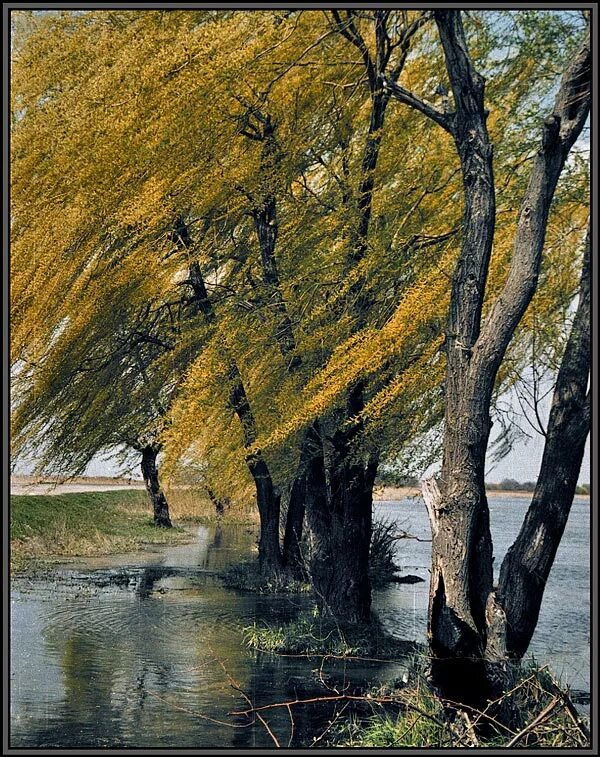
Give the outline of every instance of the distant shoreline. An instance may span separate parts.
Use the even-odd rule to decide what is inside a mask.
[[[378,501],[394,501],[402,499],[420,496],[421,492],[419,487],[377,487],[374,492],[373,500]],[[506,497],[531,499],[533,493],[529,491],[521,490],[512,491],[486,488],[486,493],[488,498],[499,497]],[[582,498],[589,499],[590,494],[576,494],[574,498]]]
[[[10,481],[10,495],[37,495],[73,493],[99,492],[123,489],[145,489],[144,480],[124,477],[75,477],[67,480],[54,476],[12,475]]]
[[[59,494],[65,493],[96,492],[120,489],[144,489],[145,485],[142,479],[123,477],[76,477],[66,480],[52,476],[12,475],[10,491],[12,495]],[[393,501],[420,496],[421,492],[419,487],[376,487],[373,497],[374,501]],[[532,492],[521,490],[514,491],[491,489],[486,489],[488,497],[531,498]],[[575,497],[589,499],[590,494],[576,494]],[[184,485],[175,488],[190,488]]]

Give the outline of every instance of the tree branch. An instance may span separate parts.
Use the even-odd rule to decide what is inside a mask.
[[[331,10],[338,32],[354,45],[360,52],[364,62],[367,73],[370,88],[372,92],[377,88],[377,82],[376,69],[364,39],[356,27],[353,20],[352,11],[346,11],[346,21],[342,19],[338,10]]]
[[[380,77],[383,88],[389,92],[394,98],[420,112],[442,127],[444,130],[453,135],[453,118],[452,114],[445,114],[439,111],[434,107],[418,97],[408,90],[399,85],[390,78],[383,75]]]

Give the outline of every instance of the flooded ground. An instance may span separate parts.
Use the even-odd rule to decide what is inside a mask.
[[[11,605],[11,745],[21,747],[274,747],[273,736],[283,745],[309,745],[326,732],[332,712],[309,705],[294,708],[292,721],[286,707],[263,713],[273,737],[261,722],[249,724],[245,717],[231,717],[228,713],[248,707],[240,690],[257,705],[311,696],[330,696],[341,690],[402,677],[406,661],[328,663],[319,670],[319,659],[258,654],[244,648],[241,628],[255,623],[280,624],[311,604],[303,595],[257,595],[226,590],[215,574],[225,566],[251,557],[256,534],[248,527],[230,526],[221,529],[198,527],[195,543],[148,553],[80,561],[62,566],[57,575],[43,580],[14,580]],[[590,595],[589,590],[589,499],[576,502],[549,582],[532,650],[539,662],[548,662],[575,688],[589,690]],[[426,621],[427,581],[415,584],[391,586],[374,594],[374,606],[387,630],[402,639],[424,640]],[[491,500],[497,566],[519,527],[527,502],[506,498]],[[396,520],[398,527],[424,539],[428,538],[426,515],[420,501],[377,503],[376,517]],[[429,543],[406,538],[398,542],[397,561],[401,571],[427,578]]]

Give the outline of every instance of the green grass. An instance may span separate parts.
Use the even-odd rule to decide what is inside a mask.
[[[329,655],[339,657],[357,657],[383,659],[395,659],[406,656],[415,651],[415,643],[399,640],[388,635],[374,617],[370,624],[345,624],[319,614],[315,611],[308,611],[301,614],[295,621],[279,626],[272,626],[255,624],[242,629],[247,646],[262,651],[285,654]]]
[[[414,672],[410,686],[394,691],[377,692],[372,695],[373,701],[385,693],[390,701],[383,712],[360,717],[354,716],[336,728],[333,742],[335,746],[394,748],[408,747],[417,748],[474,747],[497,748],[506,747],[512,742],[514,747],[545,748],[580,748],[589,746],[585,731],[578,726],[563,704],[562,697],[569,695],[545,667],[540,669],[533,663],[525,663],[505,696],[489,710],[489,718],[472,710],[462,714],[452,710],[451,716],[430,688],[423,674],[424,668]],[[506,714],[510,712],[510,729],[507,725]],[[556,701],[555,709],[547,709]]]
[[[164,529],[153,526],[150,506],[145,492],[134,490],[121,490],[104,492],[72,493],[61,495],[12,495],[10,513],[11,535],[11,568],[18,571],[31,567],[33,561],[45,560],[62,557],[108,554],[136,549],[146,543],[161,544],[185,541],[189,536],[182,528]]]

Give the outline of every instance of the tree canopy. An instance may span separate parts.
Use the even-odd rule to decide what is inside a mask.
[[[170,470],[184,457],[207,462],[224,495],[249,484],[245,458],[253,449],[267,456],[278,485],[289,486],[297,463],[300,433],[316,417],[332,428],[344,420],[347,392],[360,380],[366,388],[356,455],[375,447],[391,460],[409,449],[423,467],[435,457],[443,404],[444,334],[451,275],[460,245],[462,206],[461,178],[450,134],[392,97],[381,128],[372,130],[373,102],[382,91],[372,69],[382,65],[399,87],[444,111],[450,105],[443,62],[430,12],[366,11],[354,15],[312,11],[113,11],[19,14],[13,38],[11,220],[11,352],[14,369],[14,451],[37,450],[43,465],[79,472],[97,451],[159,438]],[[474,59],[487,79],[488,126],[495,149],[498,218],[485,309],[507,277],[514,223],[540,127],[539,106],[550,97],[582,21],[576,13],[500,12],[471,14],[466,25]],[[541,284],[498,378],[498,394],[519,379],[535,338],[537,351],[551,366],[561,349],[578,278],[579,249],[587,217],[587,161],[574,157],[559,187],[551,214]],[[250,447],[230,402],[231,364],[237,365],[254,417],[257,431]],[[193,265],[199,267],[212,315],[198,317],[192,280]],[[264,217],[273,239],[268,260],[258,218]],[[368,234],[363,228],[368,193]]]

